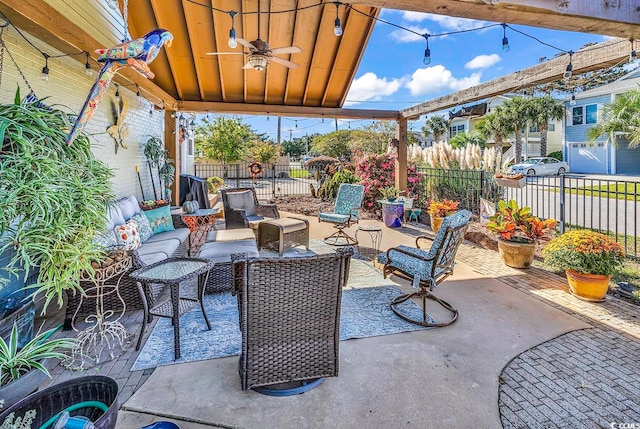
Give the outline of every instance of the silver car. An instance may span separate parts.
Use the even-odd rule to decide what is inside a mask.
[[[514,165],[510,168],[512,173],[520,173],[532,176],[533,175],[561,175],[569,172],[569,167],[568,163],[549,157],[533,157]]]

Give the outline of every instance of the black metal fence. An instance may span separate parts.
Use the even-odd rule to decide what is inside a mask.
[[[576,228],[585,228],[595,230],[612,236],[621,244],[628,255],[636,259],[640,258],[638,238],[640,223],[638,219],[638,210],[640,202],[640,183],[632,179],[618,176],[607,178],[570,174],[559,176],[527,176],[521,187],[503,187],[496,184],[493,174],[488,172],[468,170],[450,170],[423,168],[418,171],[423,174],[420,200],[435,198],[445,198],[461,201],[461,206],[480,215],[480,197],[495,202],[501,199],[515,199],[520,206],[530,206],[533,214],[544,219],[554,218],[559,222],[560,233]]]

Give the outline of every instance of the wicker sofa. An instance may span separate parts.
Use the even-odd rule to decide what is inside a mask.
[[[172,257],[186,256],[189,246],[189,229],[181,227],[173,218],[174,230],[167,231],[154,234],[140,245],[142,246],[134,251],[130,251],[131,263],[125,272],[121,272],[105,281],[111,284],[117,284],[117,293],[105,293],[103,297],[104,309],[116,311],[143,309],[143,303],[135,281],[129,277],[129,273],[138,268]],[[117,226],[123,224],[141,211],[139,204],[135,196],[131,196],[115,201],[107,210],[107,233],[112,231]],[[77,293],[67,295],[67,302],[65,314],[64,328],[69,330],[72,326],[72,319],[96,313],[96,297],[86,296]],[[96,281],[87,279],[80,282],[81,286],[85,291],[96,287]]]

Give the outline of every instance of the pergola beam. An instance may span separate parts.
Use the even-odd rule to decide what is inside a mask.
[[[345,2],[382,8],[430,13],[455,17],[523,25],[569,31],[589,33],[616,37],[640,39],[640,15],[637,10],[638,2],[621,0],[617,1],[573,0],[566,1],[552,0],[424,0],[420,1],[410,0],[343,0]]]
[[[287,116],[304,117],[350,119],[391,120],[398,120],[400,116],[400,112],[395,110],[378,110],[356,109],[331,108],[257,104],[212,102],[183,101],[178,101],[177,105],[179,111],[202,112],[211,112],[256,115],[278,115]]]
[[[401,115],[408,119],[415,119],[428,113],[440,111],[461,104],[484,99],[516,90],[561,79],[569,62],[569,55],[564,55],[505,76],[500,77],[485,83],[425,102],[402,110]],[[614,65],[628,58],[630,50],[630,44],[628,40],[614,39],[587,48],[572,55],[573,74],[577,74]]]

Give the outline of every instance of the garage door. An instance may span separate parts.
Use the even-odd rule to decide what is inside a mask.
[[[608,173],[607,164],[607,148],[604,143],[598,143],[594,144],[584,142],[586,143],[570,143],[569,146],[568,160],[571,173],[587,173],[606,174]]]
[[[635,149],[628,149],[628,141],[625,139],[619,139],[616,151],[616,174],[628,174],[635,175],[640,174],[640,147]]]

